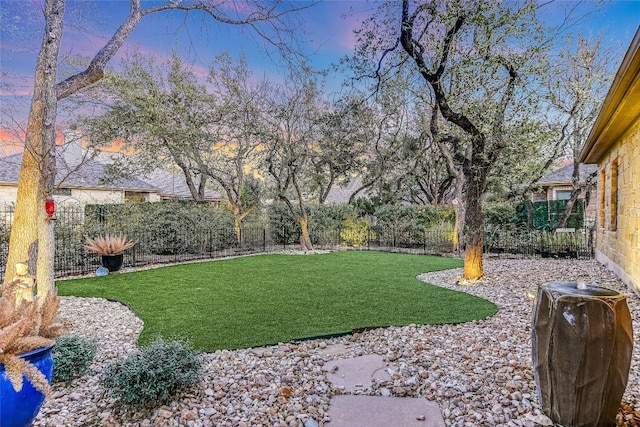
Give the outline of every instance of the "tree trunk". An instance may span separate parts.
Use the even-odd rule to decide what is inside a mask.
[[[483,262],[484,221],[482,210],[482,203],[481,198],[484,186],[484,179],[480,176],[472,176],[467,182],[468,186],[465,221],[466,235],[466,244],[464,264],[464,279],[473,280],[480,278],[484,275]]]
[[[234,199],[229,199],[234,217],[234,225],[236,236],[236,240],[239,246],[241,244],[242,234],[242,222],[254,209],[256,205],[251,205],[245,212],[241,212],[240,206]]]
[[[581,193],[582,192],[578,190],[574,190],[571,195],[570,199],[568,200],[564,210],[562,216],[557,223],[556,228],[564,228],[572,212],[575,202],[578,198]]]
[[[308,222],[304,219],[300,218],[296,220],[300,226],[301,230],[301,234],[300,239],[301,249],[305,251],[309,251],[313,250],[313,246],[310,237],[308,229]]]
[[[464,235],[464,229],[465,221],[466,214],[464,204],[459,198],[458,202],[455,206],[455,217],[454,234],[453,251],[458,253],[461,249],[461,241]]]
[[[57,111],[56,80],[59,49],[63,32],[64,0],[46,0],[45,27],[43,39],[36,66],[34,92],[31,103],[26,139],[26,144],[19,177],[16,207],[10,238],[9,252],[5,274],[5,283],[15,277],[15,263],[27,260],[30,267],[29,274],[36,276],[39,301],[44,302],[48,293],[54,286],[54,256],[55,252],[54,233],[54,223],[49,220],[45,212],[43,199],[52,193],[56,171],[55,162],[55,126]]]
[[[535,226],[534,219],[535,219],[534,214],[534,206],[530,196],[526,197],[524,201],[527,212],[527,229],[530,231],[534,230]]]

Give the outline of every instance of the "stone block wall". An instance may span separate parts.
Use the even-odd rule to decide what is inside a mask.
[[[598,165],[600,177],[605,179],[600,184],[597,197],[598,208],[596,258],[612,270],[640,295],[640,117],[633,124],[602,158]]]

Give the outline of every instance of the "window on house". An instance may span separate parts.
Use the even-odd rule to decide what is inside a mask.
[[[603,167],[600,171],[600,183],[599,187],[600,192],[599,197],[599,213],[598,211],[599,219],[599,227],[604,229],[605,225],[605,205],[606,173],[606,168]]]
[[[570,200],[572,191],[570,190],[557,190],[556,193],[556,200]]]
[[[610,204],[610,231],[617,231],[618,197],[618,181],[619,165],[617,157],[611,164]]]
[[[135,202],[142,202],[147,201],[146,193],[141,192],[129,191],[125,191],[125,201],[126,203]]]
[[[53,195],[58,196],[71,196],[71,189],[67,188],[57,188],[53,193]]]

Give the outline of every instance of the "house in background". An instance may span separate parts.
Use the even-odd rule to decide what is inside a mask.
[[[57,172],[55,181],[58,188],[53,195],[58,206],[73,207],[83,207],[87,204],[123,203],[133,201],[157,202],[170,199],[191,200],[191,194],[182,175],[159,170],[153,172],[148,176],[143,176],[106,180],[108,164],[101,155],[93,159],[87,159],[81,145],[80,136],[76,131],[65,132],[65,145],[61,146],[57,154]],[[0,158],[0,208],[14,204],[16,200],[19,174],[22,160],[22,153]],[[205,195],[208,201],[219,203],[221,194],[207,189]]]
[[[160,200],[194,200],[185,179],[184,175],[180,173],[173,173],[160,169],[156,169],[149,174],[138,177],[160,189]],[[215,191],[209,189],[205,189],[204,194],[204,201],[217,205],[221,204],[221,194]]]
[[[72,207],[83,206],[87,204],[123,203],[129,200],[160,201],[160,189],[148,183],[137,178],[120,179],[110,183],[103,182],[102,177],[106,176],[105,165],[94,160],[85,160],[79,168],[75,171],[59,164],[56,176],[56,184],[65,178],[52,195],[58,206]],[[16,203],[18,180],[22,158],[22,154],[11,155],[0,159],[0,206],[7,206]]]
[[[533,193],[533,202],[546,202],[570,200],[572,188],[573,162],[553,172],[543,176],[537,183],[538,191]],[[597,210],[595,193],[590,195],[589,202],[585,207],[584,216],[585,226],[592,226],[595,222]],[[580,179],[579,186],[584,187],[586,184],[586,178],[598,170],[596,165],[580,163],[579,167],[580,171]],[[584,191],[579,199],[584,201],[585,197]]]
[[[596,258],[614,272],[640,296],[640,51],[640,27],[639,27],[616,75],[595,122],[581,155],[581,162],[597,164],[599,178],[597,208],[597,231]]]
[[[326,203],[343,204],[348,204],[354,193],[362,187],[362,181],[360,177],[356,176],[350,178],[348,181],[344,180],[332,185],[328,193],[325,201]],[[367,192],[363,190],[361,197],[366,196]]]

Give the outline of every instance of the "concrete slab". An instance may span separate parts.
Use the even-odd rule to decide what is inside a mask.
[[[327,372],[327,377],[333,385],[349,392],[371,389],[372,380],[386,381],[391,379],[390,375],[387,370],[388,363],[384,361],[382,356],[378,355],[366,355],[358,357],[327,362],[324,367]]]
[[[436,402],[427,401],[423,398],[388,397],[376,396],[352,395],[336,395],[331,398],[328,415],[332,420],[326,424],[331,427],[446,427],[439,406]]]

